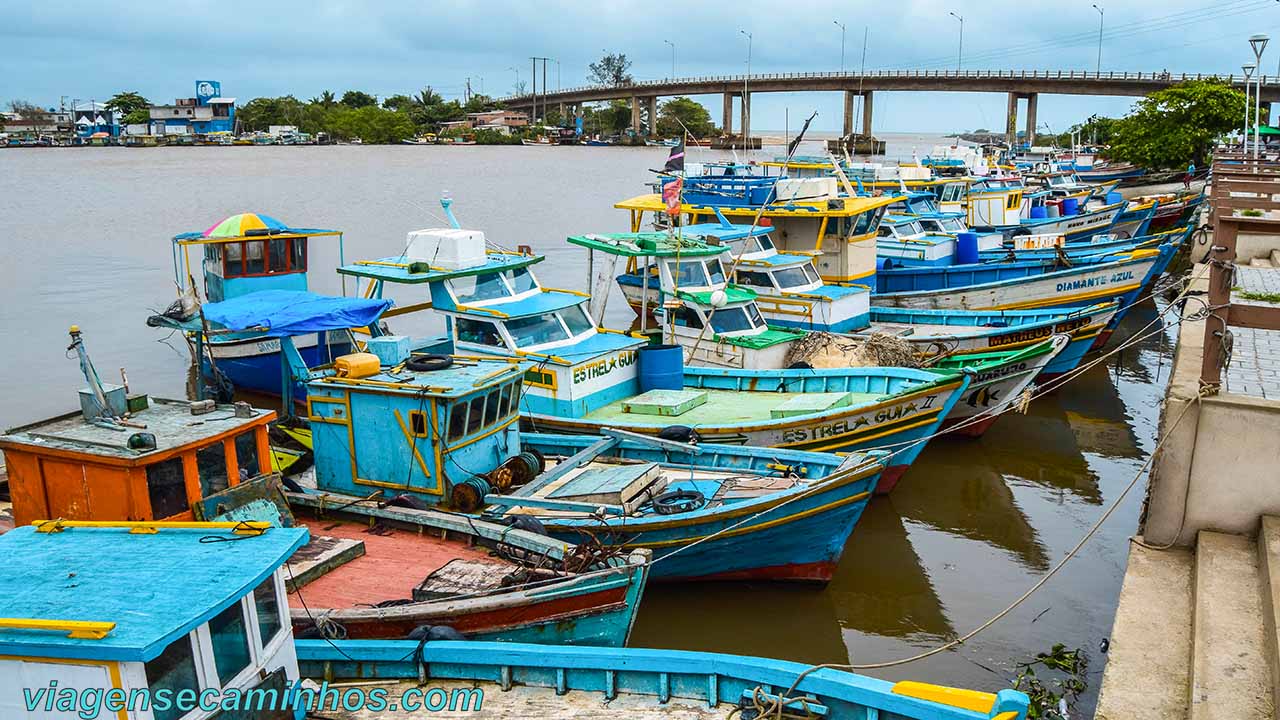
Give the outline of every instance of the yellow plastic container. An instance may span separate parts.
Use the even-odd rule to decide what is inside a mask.
[[[370,377],[380,372],[380,361],[377,355],[370,353],[352,353],[337,358],[334,363],[337,376],[357,379]]]

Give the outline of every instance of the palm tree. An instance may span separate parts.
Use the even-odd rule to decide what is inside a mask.
[[[331,91],[326,90],[317,98],[312,98],[311,102],[314,104],[318,104],[326,108],[332,108],[337,102],[335,94]]]
[[[418,93],[413,99],[419,104],[424,107],[429,107],[435,105],[441,104],[444,100],[442,96],[434,91],[431,87],[427,87]]]

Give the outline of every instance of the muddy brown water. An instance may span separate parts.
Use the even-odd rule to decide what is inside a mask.
[[[345,147],[117,148],[0,150],[0,216],[5,218],[0,278],[1,379],[0,425],[7,427],[74,410],[81,381],[76,361],[65,357],[68,325],[79,324],[101,375],[112,382],[125,367],[131,388],[164,397],[183,397],[188,359],[183,342],[144,325],[145,317],[174,299],[170,236],[202,229],[235,212],[260,211],[295,225],[341,229],[347,260],[396,254],[408,230],[443,225],[437,198],[448,191],[461,221],[504,246],[531,245],[548,259],[535,268],[545,285],[585,288],[584,252],[563,242],[568,234],[627,230],[627,217],[611,204],[639,192],[668,152],[661,148]],[[1026,415],[1005,416],[980,440],[944,439],[931,443],[891,496],[873,500],[848,545],[834,581],[824,588],[742,583],[653,586],[646,592],[632,645],[756,654],[805,662],[872,663],[912,656],[971,629],[1010,603],[1064,555],[1132,479],[1152,446],[1175,334],[1172,329],[1095,368],[1055,394],[1037,400]],[[1125,564],[1127,537],[1135,530],[1145,484],[1142,480],[1090,544],[1031,600],[964,646],[909,665],[869,672],[885,679],[915,679],[985,689],[1007,687],[1021,662],[1059,642],[1088,651],[1090,689],[1077,712],[1090,714],[1104,660],[1098,645],[1108,635]],[[339,293],[337,242],[313,244],[312,289]],[[630,324],[630,313],[615,290],[607,318],[614,327]],[[1132,311],[1120,336],[1155,318],[1154,304]],[[438,328],[432,319],[404,318],[396,329],[422,333]]]

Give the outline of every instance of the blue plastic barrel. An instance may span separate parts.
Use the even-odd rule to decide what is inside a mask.
[[[1079,211],[1079,202],[1077,198],[1063,198],[1061,204],[1061,216],[1067,216],[1076,215]]]
[[[676,390],[684,390],[684,365],[682,348],[675,345],[653,345],[639,349],[637,357],[639,390],[643,393],[653,389]]]
[[[1038,205],[1030,208],[1030,219],[1044,219],[1048,217],[1048,209],[1044,206]]]
[[[1114,191],[1106,193],[1105,201],[1108,205],[1120,203],[1124,201],[1124,199],[1121,193]]]
[[[956,235],[957,241],[955,259],[956,264],[971,264],[979,262],[978,234],[971,232],[961,232]]]

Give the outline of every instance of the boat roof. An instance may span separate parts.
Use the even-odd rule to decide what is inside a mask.
[[[812,264],[815,256],[808,253],[783,251],[760,257],[752,258],[740,257],[735,261],[738,266],[780,268],[808,264]]]
[[[771,203],[764,211],[764,217],[815,216],[852,216],[902,200],[903,196],[896,193],[887,193],[879,197],[842,197],[825,200],[801,201],[797,202],[787,201]],[[615,204],[617,209],[657,212],[665,211],[666,205],[660,194],[650,193],[622,200]],[[754,217],[759,209],[755,207],[715,206],[685,203],[682,207],[683,212],[706,212],[718,209],[725,217]]]
[[[189,401],[157,398],[149,398],[149,407],[131,414],[130,422],[146,427],[116,429],[88,422],[77,412],[10,429],[0,436],[0,448],[14,447],[38,453],[47,450],[70,452],[102,458],[144,463],[150,457],[193,445],[205,445],[222,436],[237,434],[255,425],[264,424],[275,418],[275,412],[270,410],[255,410],[255,415],[248,418],[237,418],[232,405],[218,405],[213,412],[198,416],[192,416]],[[129,448],[128,440],[138,431],[155,435],[155,447],[151,449]]]
[[[567,239],[569,243],[615,255],[627,257],[686,257],[690,259],[720,255],[727,250],[724,246],[707,243],[699,236],[663,232],[592,234],[572,236]],[[706,223],[701,225],[714,225],[719,228],[719,224]]]
[[[247,240],[277,239],[292,237],[308,237],[341,235],[341,231],[326,229],[290,227],[276,218],[261,213],[247,212],[229,216],[203,231],[186,232],[174,236],[173,241],[177,244],[184,245],[235,242]]]
[[[144,524],[160,528],[157,532],[131,532],[129,525],[74,527],[70,524],[59,532],[37,532],[37,526],[20,527],[0,536],[0,549],[7,557],[4,583],[0,583],[0,606],[7,617],[48,621],[113,623],[115,628],[99,639],[72,638],[54,622],[45,629],[0,629],[0,654],[12,656],[141,662],[153,660],[171,643],[211,619],[257,587],[309,538],[306,528],[267,527],[263,532],[237,534],[226,524],[198,524],[186,529],[159,523]]]
[[[573,291],[544,288],[539,292],[526,297],[490,301],[483,305],[467,304],[465,310],[457,310],[456,314],[469,316],[488,315],[501,320],[547,314],[584,303],[590,297],[584,293]]]
[[[419,284],[443,281],[447,279],[486,274],[528,266],[543,261],[544,255],[527,255],[503,251],[488,250],[486,254],[486,261],[483,265],[460,269],[450,269],[432,266],[425,262],[408,259],[402,255],[372,260],[359,261],[337,268],[340,274],[399,284]]]
[[[753,290],[733,284],[728,284],[723,289],[726,299],[726,304],[735,304],[753,301],[757,298],[757,293]],[[677,290],[675,294],[678,298],[689,300],[701,305],[712,306],[711,297],[717,290],[709,290],[693,291]]]
[[[452,365],[442,370],[426,371],[413,371],[400,366],[382,368],[377,374],[359,378],[324,376],[308,381],[308,387],[316,389],[338,387],[357,389],[363,392],[372,392],[410,395],[421,398],[435,397],[445,399],[457,398],[510,380],[521,375],[527,367],[514,358],[469,356],[454,358]]]

